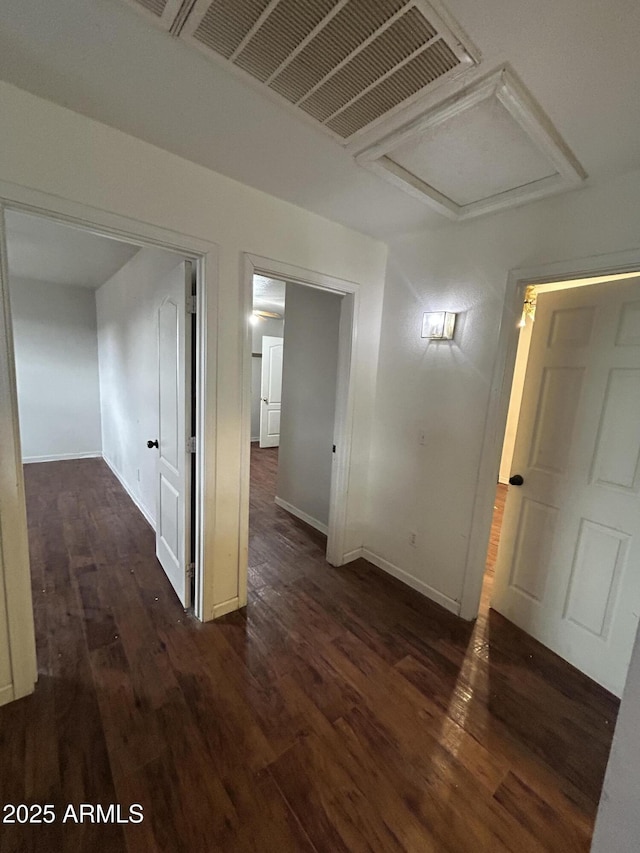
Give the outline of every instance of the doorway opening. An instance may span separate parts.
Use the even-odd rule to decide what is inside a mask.
[[[99,524],[88,505],[101,512],[130,499],[154,530],[158,575],[165,573],[182,606],[200,615],[200,477],[195,463],[202,390],[198,356],[201,336],[197,312],[200,260],[123,233],[116,236],[92,226],[12,205],[1,209],[0,234],[7,263],[9,326],[12,332],[17,388],[17,415],[27,491],[27,511],[30,524],[42,507],[38,490],[57,506],[71,502],[82,519],[76,538]],[[87,532],[77,563],[95,560]],[[114,529],[114,556],[120,557],[117,539],[130,534]],[[83,492],[92,495],[81,510]]]
[[[352,353],[359,294],[357,284],[256,256],[246,255],[243,313],[246,330],[244,361],[243,469],[241,502],[240,549],[242,557],[240,576],[241,603],[246,603],[249,560],[249,519],[251,456],[254,462],[254,475],[261,462],[271,484],[269,502],[277,506],[280,520],[293,519],[300,529],[306,529],[322,543],[322,551],[328,563],[339,567],[355,557],[345,552],[345,543],[353,409]]]
[[[640,528],[633,520],[637,512],[637,475],[640,446],[634,444],[640,395],[640,325],[634,326],[640,314],[640,275],[636,271],[530,285],[526,288],[518,339],[482,594],[482,600],[617,696],[621,694],[637,625],[633,618],[635,586],[626,567],[633,559]]]
[[[285,281],[257,274],[253,278],[253,299],[250,319],[252,340],[251,463],[253,505],[255,510],[259,493],[263,502],[272,500],[280,510],[298,520],[291,529],[299,533],[310,527],[326,539],[329,531],[333,461],[336,448],[336,407],[342,295],[293,281]],[[287,516],[281,512],[275,516],[285,520]],[[259,512],[251,518],[260,518]]]

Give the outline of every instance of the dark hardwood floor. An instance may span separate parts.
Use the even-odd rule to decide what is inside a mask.
[[[0,803],[53,803],[59,819],[51,825],[0,825],[0,851],[167,851],[284,852],[397,851],[452,853],[459,851],[587,851],[617,710],[616,699],[486,607],[492,574],[487,574],[480,619],[467,625],[362,560],[337,570],[323,560],[324,537],[276,507],[273,501],[277,451],[252,449],[250,599],[248,609],[203,626],[184,613],[154,558],[154,535],[107,468],[98,459],[26,466],[35,616],[40,677],[35,694],[0,710]],[[68,803],[120,803],[125,817],[132,802],[145,807],[142,824],[61,823]]]

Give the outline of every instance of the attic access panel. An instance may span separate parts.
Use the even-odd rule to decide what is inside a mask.
[[[261,89],[345,145],[444,82],[453,79],[477,63],[478,54],[445,10],[426,0],[194,0],[185,0],[170,31],[215,61],[247,78]],[[165,0],[126,0],[131,4],[156,4]]]
[[[432,108],[407,125],[360,153],[356,158],[357,162],[452,219],[462,219],[513,206],[565,190],[580,183],[587,175],[548,120],[508,69],[503,68]]]

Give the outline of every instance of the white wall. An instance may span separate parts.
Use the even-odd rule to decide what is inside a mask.
[[[252,371],[251,412],[251,441],[259,441],[260,429],[261,384],[262,364],[262,359],[258,357],[252,357],[251,367]],[[252,353],[262,353],[262,339],[264,335],[276,337],[284,337],[284,321],[273,318],[264,318],[252,327]]]
[[[180,256],[159,249],[143,248],[112,277],[96,291],[100,383],[101,399],[103,456],[149,521],[154,527],[156,516],[156,475],[157,453],[148,449],[145,442],[159,438],[159,407],[157,373],[157,283],[183,260]]]
[[[575,259],[576,270],[588,268],[584,258],[640,247],[640,172],[595,188],[587,188],[509,212],[397,238],[391,245],[385,294],[370,472],[368,551],[378,562],[453,611],[458,612],[463,587],[478,472],[508,274],[510,270]],[[453,342],[429,342],[419,337],[422,312],[444,310],[460,312]],[[411,530],[417,532],[417,547],[408,544]],[[419,431],[426,430],[426,445],[419,445]]]
[[[637,853],[640,837],[640,744],[640,632],[636,638],[615,730],[594,832],[591,853]]]
[[[318,289],[287,283],[286,292],[286,317],[284,342],[281,425],[276,498],[323,529],[328,525],[334,432],[341,297]]]
[[[10,283],[23,462],[33,462],[101,455],[100,407],[96,326],[95,292],[91,289],[28,280],[12,277]]]
[[[384,244],[260,192],[71,111],[38,98],[5,83],[0,83],[0,192],[4,199],[20,201],[116,228],[131,231],[158,239],[156,229],[161,229],[173,246],[203,246],[209,284],[206,325],[206,357],[209,376],[204,427],[204,617],[212,618],[244,604],[239,569],[246,557],[247,529],[241,526],[240,500],[242,441],[242,365],[244,318],[240,300],[243,252],[247,252],[356,283],[361,288],[357,321],[360,332],[354,354],[355,398],[353,417],[353,449],[349,485],[345,553],[363,545],[365,496],[386,255]],[[15,575],[22,624],[26,625],[24,603],[28,598],[28,573],[25,563],[26,531],[15,521],[21,517],[20,482],[16,474],[12,440],[0,445],[0,481],[9,492],[1,505],[3,531],[11,510],[16,536],[15,553],[23,556],[9,562]],[[11,395],[0,397],[0,425],[11,439]],[[10,375],[10,355],[5,338],[0,339],[4,357],[0,367]]]

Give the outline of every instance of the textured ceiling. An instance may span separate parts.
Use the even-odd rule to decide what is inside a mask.
[[[441,216],[357,165],[347,151],[234,76],[220,69],[187,45],[154,27],[140,14],[117,0],[4,0],[0,5],[0,78],[118,128],[245,183],[367,233],[386,238],[403,231],[442,224]],[[640,31],[640,4],[635,0],[536,0],[448,0],[447,7],[482,53],[481,73],[509,62],[588,172],[592,184],[640,167],[640,101],[636,95],[640,66],[637,35]]]
[[[273,311],[277,313],[284,313],[285,305],[286,283],[283,281],[272,279],[259,275],[254,275],[253,282],[253,307],[260,310]]]

